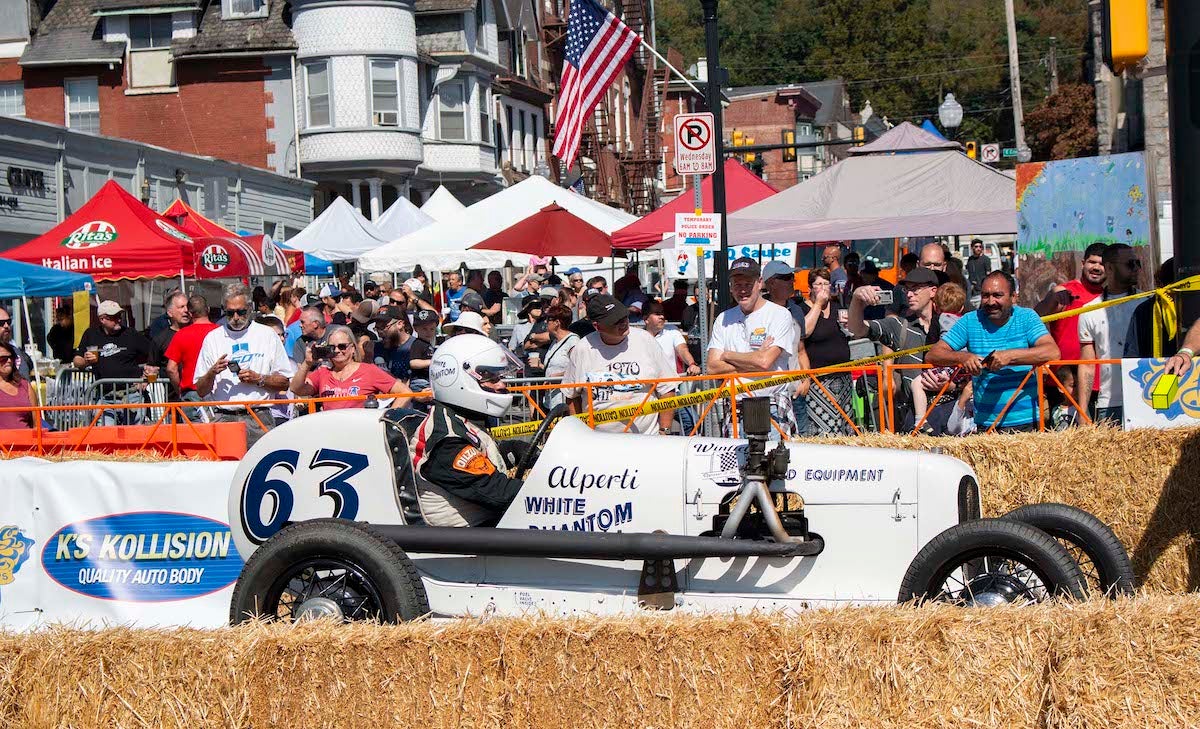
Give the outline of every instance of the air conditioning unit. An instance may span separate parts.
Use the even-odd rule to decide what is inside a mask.
[[[399,117],[398,112],[391,111],[393,112],[374,112],[373,117],[375,127],[376,126],[398,126],[399,122]]]

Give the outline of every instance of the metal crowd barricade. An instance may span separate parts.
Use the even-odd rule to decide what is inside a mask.
[[[69,367],[59,371],[47,393],[47,402],[52,405],[87,405],[92,403],[87,399],[92,384],[95,380],[94,374],[89,370],[81,370]],[[55,430],[64,430],[86,425],[90,416],[85,410],[54,410],[47,413],[48,421]]]
[[[132,393],[133,397],[141,397],[141,402],[163,405],[167,402],[167,382],[159,380],[150,384],[141,378],[105,378],[92,381],[85,393],[86,402],[99,405],[129,402],[125,399]],[[142,418],[154,421],[162,419],[165,413],[164,408],[148,408],[144,414],[136,410],[129,410],[128,422],[121,424],[139,424]]]

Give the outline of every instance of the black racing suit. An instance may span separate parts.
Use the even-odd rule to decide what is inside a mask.
[[[427,483],[427,487],[418,489],[420,505],[426,522],[432,526],[471,526],[494,525],[514,499],[523,483],[506,475],[507,466],[496,443],[486,431],[444,405],[434,402],[429,413],[414,435],[410,445],[414,467]]]

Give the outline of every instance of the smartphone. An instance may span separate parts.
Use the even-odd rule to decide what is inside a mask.
[[[894,290],[880,289],[878,292],[879,305],[892,305],[894,302]]]
[[[227,365],[227,370],[235,375],[238,375],[240,371],[240,366],[239,362],[235,361],[230,361]]]
[[[986,366],[990,365],[994,357],[996,350],[993,350],[987,355],[982,359],[982,365]]]

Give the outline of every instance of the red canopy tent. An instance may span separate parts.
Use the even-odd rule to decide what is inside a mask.
[[[612,233],[612,248],[639,250],[660,243],[665,235],[671,235],[675,229],[675,217],[677,213],[694,213],[694,194],[689,186],[679,197],[633,223]],[[731,213],[776,194],[778,191],[733,159],[725,161],[726,189],[726,212]],[[703,210],[711,212],[713,208],[712,177],[708,175],[701,185]]]
[[[194,254],[195,277],[200,279],[274,275],[286,275],[304,272],[304,254],[300,251],[285,250],[263,235],[239,236],[234,232],[207,218],[179,198],[161,214],[195,239]]]
[[[192,238],[172,223],[144,205],[114,181],[109,179],[89,201],[64,221],[37,238],[0,254],[6,258],[55,269],[90,274],[98,281],[168,278],[191,274],[194,270]]]
[[[541,257],[572,256],[602,257],[611,255],[611,243],[609,235],[554,202],[536,213],[473,246],[472,249],[495,250]]]

